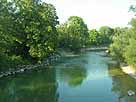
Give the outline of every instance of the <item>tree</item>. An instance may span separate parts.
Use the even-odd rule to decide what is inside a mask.
[[[102,43],[102,38],[100,37],[102,37],[99,32],[95,29],[93,29],[89,31],[89,39],[90,45],[101,45]]]
[[[131,21],[132,28],[130,30],[130,35],[129,33],[130,36],[128,38],[129,43],[126,48],[124,53],[125,61],[129,64],[135,67],[136,67],[136,19],[133,18]]]
[[[14,10],[10,7],[12,4],[13,3],[10,3],[5,0],[1,0],[0,3],[0,53],[2,53],[6,52],[12,43],[13,37],[12,39],[12,35],[7,32],[10,31],[11,31],[12,27],[13,29],[12,18],[11,14]]]
[[[68,48],[73,51],[77,51],[84,46],[86,46],[88,42],[89,35],[87,26],[84,22],[82,18],[75,16],[71,16],[66,23],[58,27],[58,31],[60,36],[59,39],[60,37],[59,45],[64,48]]]
[[[58,18],[56,14],[56,10],[53,5],[42,2],[39,0],[11,0],[13,1],[2,0],[0,3],[1,7],[0,8],[3,12],[0,12],[1,13],[2,13],[0,17],[0,21],[2,21],[0,25],[1,30],[3,35],[12,36],[9,38],[11,38],[13,43],[8,50],[8,54],[11,55],[19,55],[23,57],[24,58],[26,58],[30,57],[38,60],[42,60],[42,58],[43,58],[54,52],[56,48],[56,41],[55,43],[57,36],[56,26],[58,23],[57,18],[58,20]]]
[[[110,46],[111,55],[119,59],[119,61],[122,61],[128,63],[128,64],[134,66],[135,68],[136,64],[136,46],[135,48],[136,42],[136,26],[135,22],[136,24],[136,19],[132,19],[130,23],[133,26],[130,28],[116,28],[114,29],[114,33],[115,33],[113,37],[113,42]]]
[[[70,35],[67,31],[67,24],[65,23],[63,24],[62,24],[57,27],[58,37],[58,44],[59,42],[58,47],[61,48],[62,48],[66,50],[67,48],[68,50],[71,44],[71,40]]]
[[[110,51],[112,56],[114,56],[114,57],[119,59],[120,61],[124,61],[124,54],[126,46],[129,44],[128,37],[129,39],[130,30],[127,28],[115,28],[114,31],[114,35],[112,41],[113,39],[113,42],[110,46]]]
[[[132,39],[131,38],[130,43],[126,48],[125,54],[124,54],[126,62],[130,65],[134,66],[135,68],[136,66],[136,39]]]
[[[83,47],[84,44],[84,47],[87,43],[89,35],[87,26],[84,22],[82,18],[77,16],[72,16],[71,17],[70,16],[68,20],[67,24],[68,22],[68,27],[69,33],[73,33],[73,36],[79,36],[79,38]]]
[[[111,42],[112,37],[113,35],[113,31],[115,31],[111,28],[107,26],[102,26],[99,30],[99,32],[102,37],[102,43],[105,44],[110,44]]]

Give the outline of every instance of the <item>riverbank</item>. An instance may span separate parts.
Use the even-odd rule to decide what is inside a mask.
[[[131,76],[136,79],[136,70],[130,66],[121,66],[122,71],[127,74]]]
[[[25,65],[20,65],[16,66],[13,68],[5,68],[5,70],[0,72],[0,78],[8,76],[14,75],[18,73],[23,73],[28,70],[36,69],[40,69],[39,68],[44,66],[44,68],[48,67],[49,65],[59,60],[60,58],[65,57],[76,57],[80,55],[78,55],[79,53],[72,52],[68,51],[60,50],[58,54],[54,54],[51,56],[47,58],[45,58],[42,64],[37,64],[31,65],[33,64]]]
[[[63,57],[75,57],[79,55],[74,53],[75,52],[70,52],[62,50],[61,53],[57,54],[53,54],[53,55],[47,58],[45,58],[43,62],[41,63],[43,64],[36,64],[32,65],[34,64],[26,65],[20,65],[16,66],[13,68],[4,68],[9,70],[1,71],[0,74],[0,78],[9,76],[14,75],[18,73],[24,73],[26,71],[36,69],[42,68],[46,68],[53,63],[58,61],[59,60]]]
[[[37,69],[35,68],[43,67],[44,65],[45,68],[54,62],[56,62],[61,56],[57,54],[53,54],[55,55],[48,57],[50,58],[45,59],[42,64],[26,65],[23,65],[15,66],[15,68],[7,68],[9,69],[1,72],[0,73],[0,78],[8,76],[14,75],[18,73],[22,73],[28,70]]]

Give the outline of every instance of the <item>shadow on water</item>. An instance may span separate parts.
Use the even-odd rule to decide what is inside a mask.
[[[51,68],[52,69],[46,69],[43,71],[39,72],[33,71],[34,72],[29,72],[29,76],[28,74],[23,74],[12,77],[6,78],[1,79],[0,82],[0,102],[57,102],[57,100],[58,96],[56,92],[57,88],[56,80],[55,75],[55,70]]]
[[[56,76],[56,71],[60,71],[59,75],[61,76],[61,81],[64,81],[68,83],[71,87],[75,87],[81,84],[86,76],[86,72],[85,69],[81,66],[81,63],[85,63],[85,61],[83,60],[78,60],[77,56],[76,58],[65,58],[61,61],[59,63],[55,63],[49,68],[42,68],[38,70],[28,71],[26,73],[18,74],[17,75],[3,78],[0,79],[0,102],[58,102],[59,94],[59,92],[57,92],[58,84]]]
[[[85,79],[87,75],[86,76],[86,72],[85,68],[79,65],[77,66],[78,65],[73,65],[65,68],[61,68],[57,69],[59,74],[58,73],[59,76],[57,77],[60,77],[59,80],[66,82],[69,86],[74,87],[75,87],[82,84],[83,80]]]
[[[71,87],[75,87],[81,85],[86,78],[87,77],[87,73],[85,68],[85,64],[89,63],[88,62],[85,58],[84,60],[84,55],[79,55],[81,56],[71,57],[67,57],[63,58],[57,66],[55,66],[57,79],[59,82],[63,82],[66,83]]]

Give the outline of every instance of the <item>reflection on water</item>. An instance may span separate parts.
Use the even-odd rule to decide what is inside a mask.
[[[66,68],[62,66],[65,66],[63,65],[59,65],[56,70],[58,70],[57,73],[58,89],[59,95],[59,102],[84,102],[82,101],[89,102],[117,102],[117,95],[115,94],[111,91],[112,85],[112,81],[108,74],[108,61],[112,60],[106,57],[102,57],[100,54],[100,51],[99,53],[93,52],[89,52],[85,54],[80,56],[80,57],[72,59],[66,63],[65,64]],[[68,83],[70,82],[68,81],[72,78],[72,80],[75,80],[82,79],[82,82],[79,83],[75,85],[73,85],[77,87],[70,86],[72,85]],[[69,70],[73,68],[73,72],[72,70]]]
[[[53,69],[47,69],[44,71],[38,72],[34,72],[34,71],[31,73],[29,72],[30,75],[26,74],[19,75],[12,77],[8,78],[0,79],[0,102],[57,102],[57,95],[56,91],[57,87],[57,84],[55,84],[55,70]]]
[[[86,70],[80,66],[71,66],[71,68],[67,67],[68,68],[56,69],[60,71],[59,75],[61,75],[61,79],[60,80],[68,83],[69,85],[69,86],[73,87],[71,86],[75,87],[82,84],[83,81],[86,77]]]
[[[118,93],[118,99],[119,101],[117,102],[136,102],[136,95],[132,96],[128,96],[128,94],[127,94],[129,90],[131,90],[135,92],[136,92],[136,79],[132,78],[131,76],[127,75],[120,70],[122,69],[117,68],[113,67],[115,68],[110,67],[109,70],[110,70],[109,73],[112,77],[113,84],[112,91],[116,93],[117,95]]]
[[[58,62],[46,69],[30,71],[24,74],[21,74],[14,76],[0,79],[0,102],[136,102],[136,95],[132,96],[128,96],[127,93],[130,90],[134,90],[132,91],[136,92],[136,80],[125,74],[116,66],[116,62],[111,59],[112,58],[106,57],[106,56],[104,52],[89,52],[82,54],[79,56],[64,58]]]

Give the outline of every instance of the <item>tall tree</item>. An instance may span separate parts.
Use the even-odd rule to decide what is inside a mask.
[[[99,29],[99,33],[101,34],[103,40],[103,44],[107,44],[111,43],[112,35],[113,37],[113,31],[115,31],[111,28],[107,26],[103,26]]]
[[[83,19],[77,16],[71,16],[65,24],[60,26],[59,28],[58,26],[58,31],[60,32],[62,40],[61,38],[61,40],[60,44],[63,44],[60,46],[64,45],[62,46],[65,47],[66,49],[66,47],[74,51],[78,50],[84,46],[88,45],[87,44],[87,43],[89,36],[87,25],[84,23]]]
[[[94,46],[101,45],[102,45],[102,37],[99,32],[95,29],[93,29],[89,31],[89,38],[90,42],[89,40],[90,44],[91,45],[96,45]]]
[[[9,1],[5,0],[2,0],[0,3],[2,5],[0,10],[4,10],[4,11],[0,18],[0,21],[3,21],[0,25],[2,33],[8,35],[10,35],[13,41],[13,43],[9,50],[9,54],[21,55],[22,57],[27,58],[28,56],[40,60],[44,57],[55,51],[56,42],[55,41],[57,37],[56,25],[58,24],[57,18],[58,20],[58,18],[56,14],[56,10],[53,5],[42,2],[39,0],[13,0]]]
[[[129,36],[130,32],[129,34],[130,30],[127,28],[115,28],[114,31],[114,35],[112,41],[113,39],[113,42],[110,46],[111,55],[116,57],[117,58],[122,61],[124,60],[124,55],[123,54],[125,51],[126,46],[129,44],[129,39],[128,41]]]

